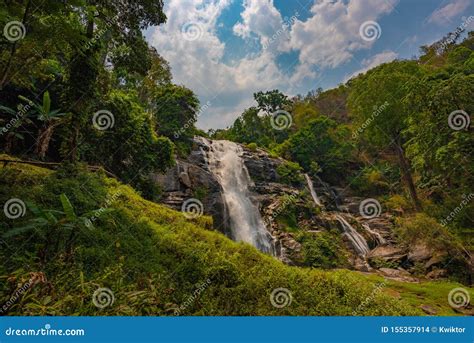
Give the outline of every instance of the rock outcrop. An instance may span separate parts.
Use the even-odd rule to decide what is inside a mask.
[[[283,182],[278,172],[278,168],[285,160],[273,157],[263,150],[257,149],[249,149],[243,146],[241,157],[253,183],[249,185],[251,201],[258,206],[266,227],[274,241],[274,250],[277,257],[287,264],[299,265],[304,263],[304,246],[294,231],[288,229],[288,225],[282,224],[279,218],[291,207],[298,230],[315,237],[326,232],[339,232],[344,243],[348,262],[354,269],[366,272],[376,271],[385,277],[408,281],[417,281],[410,274],[411,267],[422,264],[431,278],[437,278],[446,276],[446,271],[439,267],[445,256],[436,253],[425,246],[406,247],[397,245],[393,232],[394,219],[391,214],[385,213],[373,218],[366,218],[359,213],[359,206],[363,198],[354,196],[346,189],[332,187],[317,177],[312,178],[309,186],[303,176],[296,178],[302,180],[290,185]],[[186,159],[178,159],[175,167],[171,168],[164,174],[155,174],[151,177],[163,190],[162,203],[180,211],[183,202],[190,198],[197,198],[202,202],[204,213],[213,216],[214,228],[231,237],[231,225],[223,194],[223,189],[207,164],[207,156],[209,147],[200,140],[195,140],[192,152]],[[314,199],[314,193],[318,194],[318,204]],[[313,187],[313,195],[309,187]],[[344,223],[341,227],[341,217]],[[368,247],[361,249],[361,245]]]

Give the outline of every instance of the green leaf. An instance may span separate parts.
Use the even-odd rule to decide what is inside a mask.
[[[13,237],[29,231],[37,229],[39,226],[43,226],[47,224],[47,223],[48,222],[43,219],[39,218],[30,222],[30,224],[7,231],[6,233],[2,235],[2,239],[3,237],[4,239]]]
[[[63,193],[60,196],[60,200],[67,219],[72,222],[76,220],[77,218],[72,205],[70,201],[67,196]]]
[[[49,91],[45,91],[43,95],[43,101],[42,108],[43,114],[45,117],[49,117],[49,115],[51,107],[51,101],[49,93]]]

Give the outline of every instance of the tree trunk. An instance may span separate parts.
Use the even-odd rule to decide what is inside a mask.
[[[39,130],[38,137],[36,145],[35,153],[37,154],[39,158],[43,159],[46,155],[47,152],[49,148],[49,144],[51,140],[54,130],[54,128],[59,124],[57,123],[55,124],[46,124]]]
[[[402,176],[409,190],[410,196],[414,204],[417,211],[422,211],[422,207],[417,194],[416,187],[415,187],[410,168],[410,162],[406,159],[404,151],[400,139],[397,138],[396,141],[395,146],[399,161],[399,164],[402,171]]]
[[[74,94],[71,101],[75,104],[72,109],[73,116],[72,114],[71,125],[72,129],[70,143],[69,160],[73,163],[77,162],[79,158],[78,149],[81,127],[81,116],[86,112],[88,107],[87,102],[89,100],[87,97],[87,93],[83,91],[71,90]],[[93,39],[94,35],[94,19],[91,15],[88,19],[86,29],[86,37],[89,41]],[[76,59],[76,63],[90,60],[92,47],[81,53]],[[87,84],[88,80],[83,81]],[[87,63],[83,64],[87,66]]]
[[[16,52],[17,44],[18,41],[15,41],[12,45],[10,51],[10,55],[8,60],[3,71],[2,76],[0,80],[0,89],[1,91],[8,82],[8,75],[10,71],[14,56]],[[23,26],[27,21],[31,6],[31,0],[29,0],[26,5],[24,14],[22,20],[22,21]]]

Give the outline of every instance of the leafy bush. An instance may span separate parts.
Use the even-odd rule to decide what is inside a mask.
[[[343,246],[339,235],[326,232],[321,232],[317,234],[303,234],[299,237],[299,241],[302,243],[304,260],[305,265],[317,268],[322,268],[326,269],[346,267],[348,266],[347,256],[344,255],[342,246]]]
[[[67,260],[62,253],[52,256],[47,264],[41,264],[36,249],[44,244],[40,241],[28,240],[28,234],[4,238],[9,249],[0,249],[0,302],[8,300],[18,285],[27,281],[32,271],[42,273],[48,283],[40,282],[30,289],[7,311],[10,315],[171,315],[194,294],[197,284],[207,283],[205,290],[179,313],[186,315],[348,315],[372,293],[372,284],[363,276],[348,271],[326,272],[288,267],[273,257],[266,256],[247,244],[233,242],[219,233],[204,229],[210,227],[211,219],[204,216],[189,221],[180,213],[141,198],[132,189],[102,175],[79,171],[51,172],[28,166],[11,164],[0,168],[0,183],[10,182],[0,192],[1,204],[13,196],[47,209],[61,210],[62,206],[56,195],[65,193],[77,214],[107,206],[115,212],[102,214],[94,223],[95,228],[77,236],[74,247]],[[386,295],[382,295],[369,304],[361,314],[380,315],[416,314],[420,312]],[[272,290],[279,287],[288,288],[296,301],[284,309],[275,309],[268,300]],[[91,301],[92,294],[100,287],[107,287],[113,291],[115,298],[113,305],[99,310]],[[28,210],[25,217],[2,223],[1,234],[10,228],[22,225],[35,218]],[[333,238],[328,237],[324,243],[316,243],[317,247],[334,254]],[[110,204],[106,201],[108,194],[120,194]],[[324,266],[330,263],[330,258],[322,261]],[[313,263],[318,263],[319,258],[312,258]]]
[[[246,147],[253,152],[255,152],[256,151],[258,147],[256,143],[253,142],[248,144],[247,143]]]
[[[282,182],[291,185],[300,184],[303,180],[303,178],[301,174],[301,170],[302,170],[298,163],[293,162],[289,161],[285,161],[285,162],[279,165],[276,169],[277,172]]]

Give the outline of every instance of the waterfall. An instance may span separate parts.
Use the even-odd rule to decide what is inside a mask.
[[[246,242],[251,244],[263,252],[274,255],[274,249],[271,236],[266,229],[258,208],[250,199],[250,193],[249,188],[252,184],[250,176],[241,156],[243,152],[242,148],[237,144],[229,141],[217,140],[211,141],[197,136],[197,140],[208,148],[207,159],[207,163],[208,167],[220,184],[223,190],[223,195],[229,216],[232,235],[234,240]]]
[[[358,233],[346,220],[345,218],[340,215],[336,215],[336,218],[340,223],[344,230],[344,234],[350,241],[354,249],[360,257],[364,257],[370,250],[366,241],[363,236]]]
[[[313,199],[316,204],[317,205],[321,207],[322,205],[322,204],[314,189],[314,186],[312,181],[309,175],[308,174],[304,174],[304,176],[307,182],[311,195]]]
[[[380,233],[376,231],[371,229],[369,225],[364,223],[362,225],[366,230],[368,232],[374,237],[377,243],[377,245],[383,245],[387,243],[386,241]]]

